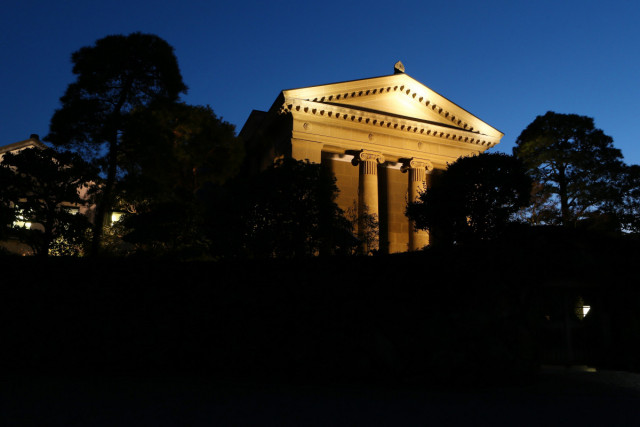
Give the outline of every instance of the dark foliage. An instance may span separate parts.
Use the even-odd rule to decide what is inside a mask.
[[[15,211],[12,199],[7,193],[0,190],[0,240],[6,239],[9,235],[9,231],[11,226],[15,220]],[[14,177],[14,172],[9,168],[1,167],[2,163],[0,163],[0,186],[5,187]]]
[[[238,180],[229,188],[213,190],[214,195],[209,212],[211,220],[210,235],[214,244],[221,244],[232,250],[236,255],[254,257],[302,257],[323,254],[343,254],[352,253],[357,243],[353,235],[353,225],[344,217],[344,213],[335,202],[338,190],[333,175],[321,165],[284,158],[249,180]],[[220,246],[219,251],[226,251]]]
[[[92,251],[98,252],[105,213],[112,209],[113,193],[123,150],[121,134],[131,113],[137,108],[146,107],[159,102],[173,102],[187,89],[183,82],[172,47],[162,39],[154,35],[134,33],[127,36],[119,35],[108,36],[96,41],[95,45],[81,48],[72,55],[73,72],[77,77],[76,81],[70,84],[61,100],[62,107],[55,112],[51,120],[50,133],[45,139],[55,145],[76,150],[91,158],[101,167],[106,179],[96,213]]]
[[[235,175],[243,158],[243,144],[235,137],[235,126],[222,120],[207,106],[193,106],[182,103],[171,103],[137,110],[132,114],[122,135],[123,147],[123,167],[128,171],[122,186],[129,199],[140,199],[173,200],[180,197],[184,194],[193,195],[205,186],[211,184],[222,184]]]
[[[514,157],[498,153],[485,153],[477,156],[461,158],[449,166],[421,196],[417,202],[408,204],[407,214],[415,223],[417,228],[429,230],[433,243],[438,244],[462,243],[477,240],[489,240],[498,237],[513,220],[514,214],[522,207],[529,203],[531,180],[527,177],[521,162]]]
[[[191,106],[180,103],[172,103],[164,106],[138,110],[132,114],[123,134],[123,164],[128,172],[119,185],[120,209],[128,213],[122,223],[125,240],[136,245],[137,250],[158,255],[183,253],[192,256],[207,251],[208,242],[203,229],[208,220],[203,211],[211,187],[220,186],[237,173],[243,157],[243,146],[235,136],[234,126],[219,119],[209,107]]]
[[[548,111],[544,116],[538,116],[520,135],[516,141],[514,155],[523,160],[531,177],[539,184],[541,197],[538,204],[534,205],[538,212],[533,212],[531,219],[536,223],[576,225],[579,220],[591,219],[600,214],[614,214],[616,206],[620,206],[622,195],[619,185],[625,168],[620,150],[613,147],[613,139],[595,126],[592,118],[573,114],[561,114]]]
[[[6,216],[4,224],[9,225],[16,222],[33,224],[29,229],[23,226],[13,226],[10,235],[27,244],[39,255],[47,255],[52,251],[57,254],[64,255],[78,254],[82,251],[90,225],[86,216],[76,214],[78,206],[87,204],[88,200],[82,198],[79,192],[84,186],[85,191],[97,181],[97,173],[76,154],[69,152],[58,152],[51,149],[28,148],[15,153],[6,153],[0,165],[0,174],[2,174],[2,184],[0,188],[0,203]]]
[[[625,167],[623,172],[617,183],[616,190],[620,192],[621,196],[621,203],[615,207],[615,219],[617,223],[624,231],[638,234],[640,231],[640,165],[631,165]]]

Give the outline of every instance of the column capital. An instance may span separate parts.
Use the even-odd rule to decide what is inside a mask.
[[[401,169],[402,173],[412,169],[426,170],[427,172],[431,172],[434,168],[432,162],[428,160],[424,159],[416,158],[411,158],[407,159],[404,159]]]
[[[353,162],[354,166],[361,162],[376,162],[380,164],[384,163],[385,159],[381,152],[365,150],[360,150],[354,154]]]

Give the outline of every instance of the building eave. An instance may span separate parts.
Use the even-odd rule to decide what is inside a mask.
[[[451,125],[396,115],[344,105],[337,105],[329,103],[290,98],[285,100],[284,104],[280,106],[279,114],[298,113],[338,121],[348,121],[355,122],[368,126],[374,131],[378,129],[394,130],[400,132],[404,132],[418,136],[430,137],[445,141],[452,141],[481,147],[474,148],[483,150],[494,146],[499,143],[500,138],[492,135],[486,135],[475,131],[463,129]]]
[[[34,138],[29,139],[10,144],[0,147],[0,155],[5,153],[22,149],[30,147],[36,147],[42,149],[49,148],[39,140]]]

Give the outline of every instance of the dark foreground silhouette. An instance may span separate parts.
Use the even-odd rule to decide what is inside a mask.
[[[297,420],[340,421],[380,419],[384,425],[393,420],[472,420],[484,416],[504,420],[523,412],[533,421],[559,410],[573,421],[610,413],[610,417],[632,416],[628,405],[637,403],[637,376],[614,371],[639,371],[638,315],[640,297],[634,263],[639,251],[637,241],[570,235],[563,231],[560,235],[524,237],[517,241],[450,248],[394,256],[181,263],[155,259],[64,259],[2,258],[2,371],[3,415],[63,418],[66,424],[97,424],[103,420],[143,419],[175,424],[188,414],[218,421],[270,424],[270,417],[294,425]],[[544,363],[595,366],[601,373],[551,372],[539,369]],[[576,316],[576,297],[592,306],[588,315],[581,319]]]
[[[4,425],[55,425],[78,426],[147,425],[161,426],[260,425],[295,426],[358,425],[520,425],[605,425],[609,426],[636,425],[640,420],[640,375],[611,371],[597,373],[545,367],[532,383],[516,386],[463,388],[382,387],[357,385],[325,386],[299,384],[214,382],[206,378],[142,378],[138,377],[80,378],[40,377],[0,382],[0,422]]]

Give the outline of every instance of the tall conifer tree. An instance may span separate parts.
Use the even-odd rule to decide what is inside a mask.
[[[137,108],[148,107],[157,103],[175,102],[187,89],[183,82],[173,48],[167,42],[155,35],[134,33],[127,36],[121,35],[108,36],[96,41],[95,45],[84,47],[72,54],[73,72],[77,80],[70,84],[61,99],[62,107],[55,112],[50,122],[50,133],[45,139],[58,146],[79,151],[100,166],[106,179],[97,207],[93,233],[92,254],[99,251],[105,215],[112,209],[114,187],[118,176],[122,141],[121,135],[130,114]]]
[[[523,160],[531,176],[542,188],[543,193],[548,194],[555,198],[557,207],[554,221],[566,226],[571,225],[595,212],[603,212],[612,211],[621,201],[622,195],[617,184],[625,168],[620,150],[613,147],[613,139],[595,126],[592,118],[573,114],[560,114],[548,111],[545,115],[537,117],[520,135],[516,141],[514,155]]]

